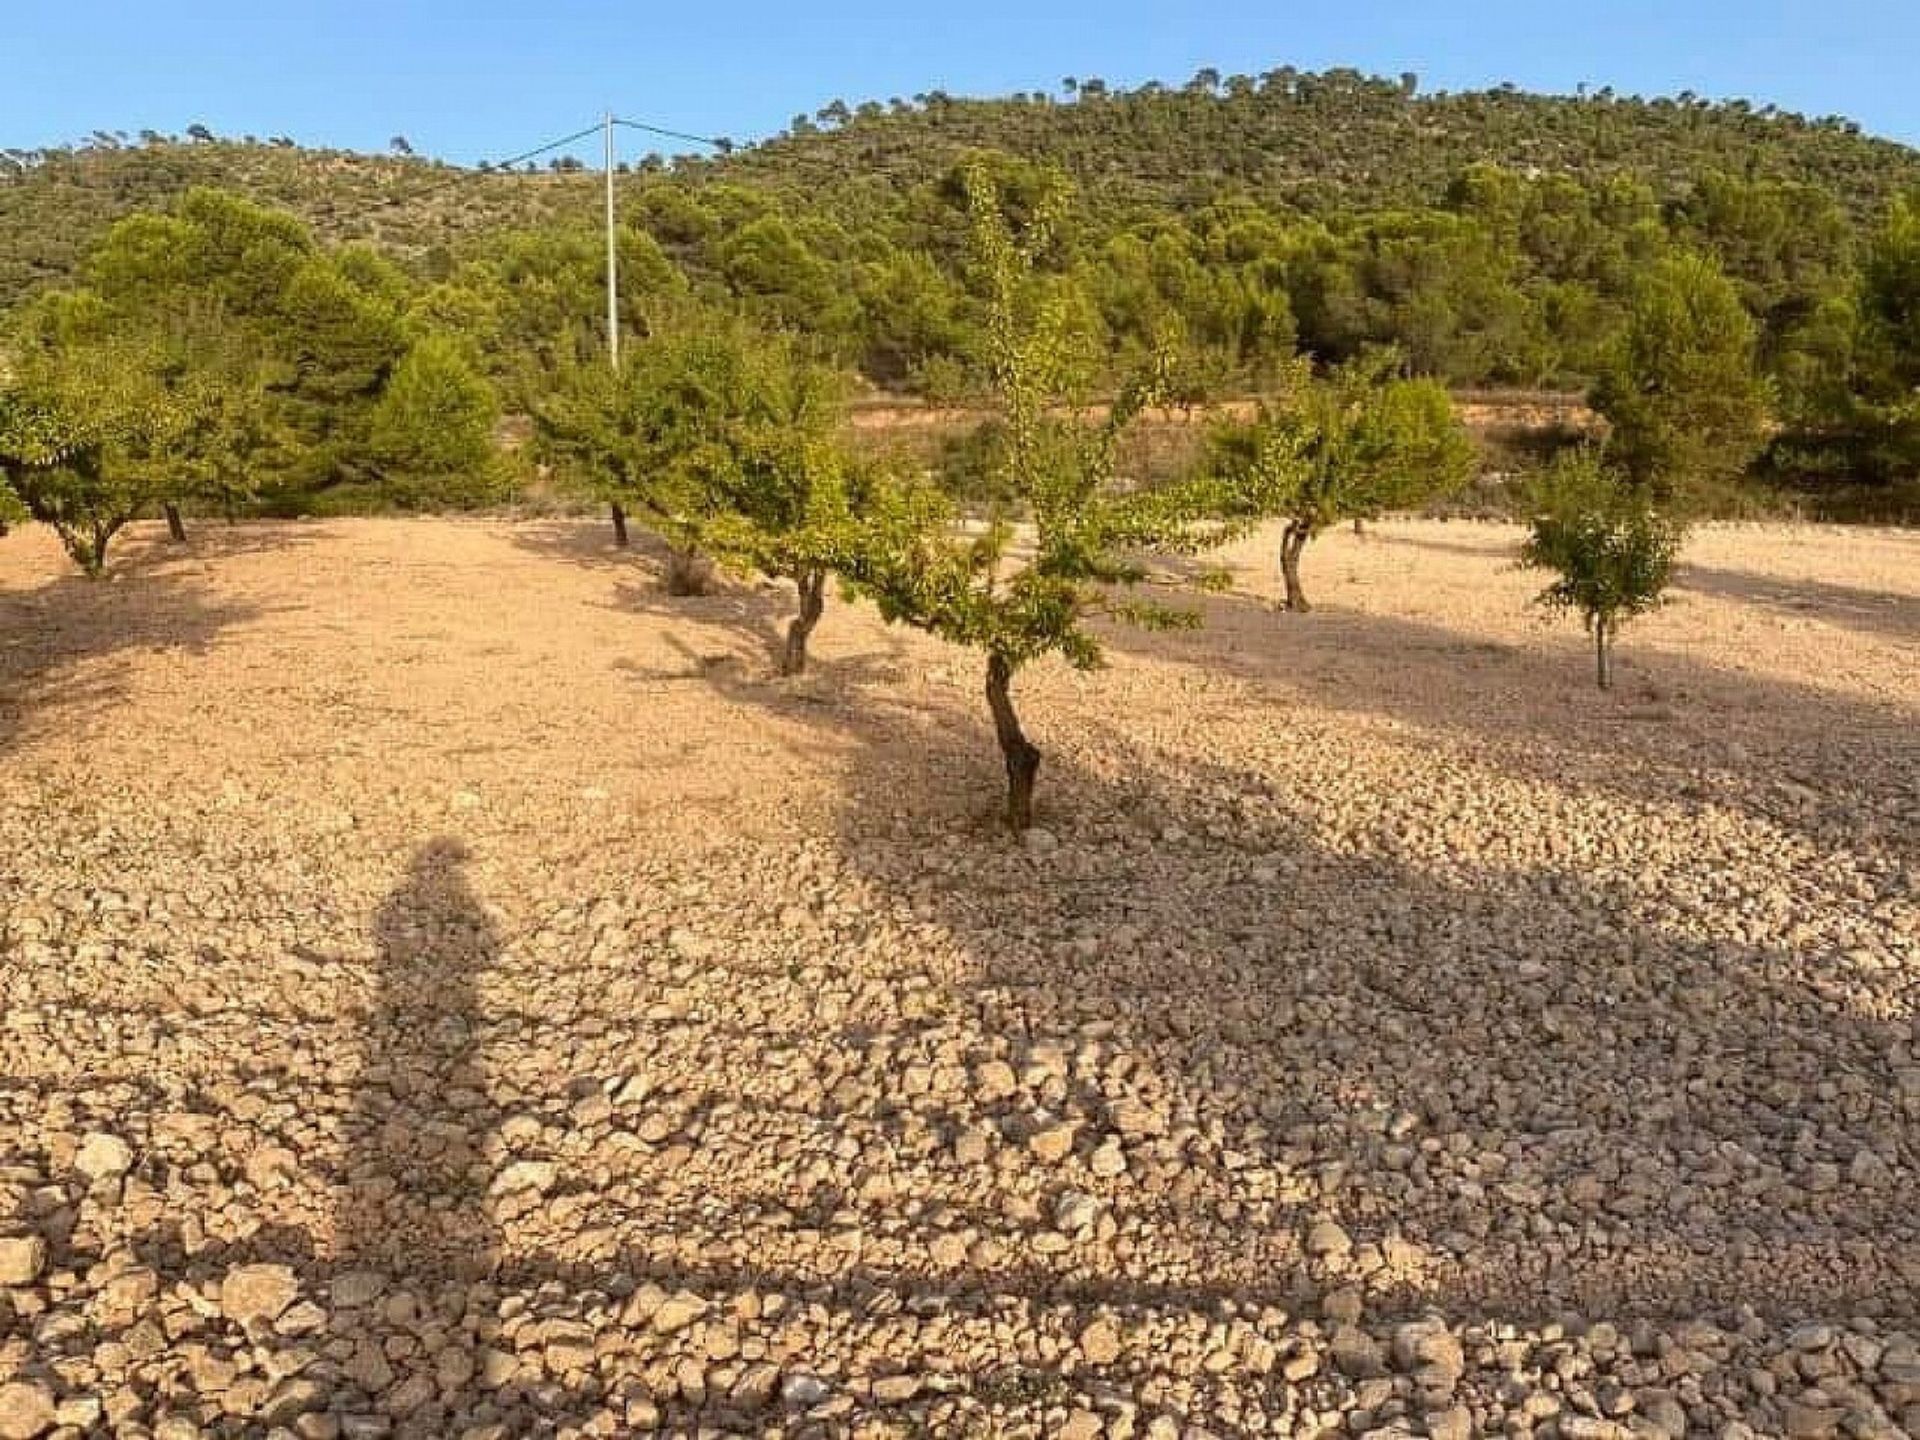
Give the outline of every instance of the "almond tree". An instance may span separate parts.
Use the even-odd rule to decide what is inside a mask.
[[[941,499],[926,488],[901,484],[881,489],[841,565],[842,573],[876,601],[883,615],[984,652],[984,689],[1007,776],[1006,817],[1015,830],[1030,827],[1041,754],[1021,725],[1013,697],[1013,680],[1026,664],[1052,653],[1085,670],[1101,663],[1101,644],[1088,622],[1104,615],[1157,627],[1198,623],[1190,612],[1128,598],[1127,589],[1149,578],[1145,559],[1155,552],[1191,552],[1226,538],[1221,485],[1208,475],[1163,488],[1130,487],[1118,476],[1120,441],[1158,391],[1164,366],[1127,384],[1102,420],[1064,406],[1066,379],[1072,372],[1069,300],[1058,277],[1043,270],[1065,195],[1057,180],[1035,205],[1018,235],[1003,216],[997,191],[981,168],[966,173],[972,261],[986,307],[986,362],[1005,426],[1000,493],[1013,499],[996,505],[976,533],[961,533]]]
[[[703,587],[710,557],[794,583],[799,604],[780,656],[782,674],[804,670],[809,639],[823,612],[829,575],[849,549],[857,512],[872,483],[852,466],[840,442],[844,387],[837,372],[812,360],[793,337],[759,330],[742,320],[708,314],[681,320],[640,345],[618,374],[601,367],[569,375],[538,412],[546,451],[581,473],[606,499],[644,519],[670,546],[669,590],[687,594]]]
[[[0,396],[0,469],[28,515],[54,529],[71,557],[90,578],[103,573],[109,543],[128,522],[175,491],[172,464],[192,420],[178,393],[156,381],[158,361],[152,348],[131,337],[108,337],[31,351],[20,359]]]
[[[1277,395],[1252,423],[1229,422],[1217,428],[1210,442],[1210,463],[1241,496],[1285,520],[1279,555],[1287,610],[1305,612],[1311,608],[1301,580],[1300,560],[1311,538],[1344,520],[1362,521],[1451,492],[1472,477],[1475,451],[1444,387],[1434,380],[1394,378],[1390,351],[1352,362],[1323,379],[1315,378],[1304,360],[1289,367]]]
[[[809,638],[823,614],[828,578],[849,548],[877,477],[855,466],[842,442],[844,384],[839,373],[810,359],[792,335],[764,333],[742,322],[715,327],[694,354],[706,383],[686,386],[685,397],[702,396],[708,408],[702,433],[710,516],[698,527],[700,544],[725,562],[795,584],[798,606],[780,653],[780,673],[793,676],[806,668]]]
[[[1558,458],[1535,492],[1536,514],[1520,557],[1523,566],[1556,570],[1560,576],[1537,597],[1539,602],[1557,609],[1577,610],[1594,639],[1597,685],[1604,690],[1612,685],[1612,645],[1623,620],[1658,607],[1683,541],[1680,525],[1656,509],[1645,487],[1626,483],[1606,471],[1597,452],[1585,448]]]

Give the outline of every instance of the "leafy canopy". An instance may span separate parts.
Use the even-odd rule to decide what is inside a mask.
[[[1634,287],[1625,328],[1593,390],[1592,403],[1612,424],[1608,451],[1635,485],[1654,488],[1664,498],[1739,475],[1759,451],[1766,435],[1769,391],[1755,367],[1756,328],[1731,283],[1712,260],[1692,252],[1661,258]]]
[[[1025,223],[1016,231],[1003,213],[998,189],[983,168],[966,174],[972,278],[983,301],[986,367],[1004,429],[995,502],[982,524],[961,528],[929,488],[903,485],[884,498],[848,566],[851,578],[874,597],[883,614],[979,649],[1009,668],[1053,652],[1084,669],[1099,664],[1101,646],[1086,622],[1102,613],[1157,627],[1194,623],[1191,613],[1116,594],[1149,578],[1145,557],[1152,552],[1192,552],[1225,538],[1221,489],[1207,476],[1157,488],[1125,483],[1119,472],[1122,437],[1165,385],[1165,361],[1128,381],[1101,419],[1065,404],[1080,363],[1072,341],[1073,303],[1058,272],[1047,268],[1067,194],[1058,180],[1027,200]]]
[[[1588,630],[1611,631],[1622,619],[1655,609],[1670,578],[1682,540],[1681,526],[1658,511],[1645,491],[1606,471],[1597,452],[1584,447],[1558,457],[1535,488],[1536,514],[1520,560],[1527,567],[1553,570],[1559,576],[1537,598],[1548,607],[1579,612]]]
[[[1308,536],[1349,518],[1369,518],[1452,492],[1473,475],[1476,453],[1444,387],[1430,379],[1400,379],[1391,374],[1397,357],[1376,352],[1341,367],[1325,378],[1315,377],[1306,361],[1295,361],[1285,373],[1277,395],[1253,422],[1225,422],[1210,436],[1211,467],[1232,481],[1232,493],[1254,514],[1283,516]]]

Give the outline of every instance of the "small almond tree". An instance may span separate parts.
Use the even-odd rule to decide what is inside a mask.
[[[1022,233],[1015,234],[983,169],[966,171],[972,261],[986,305],[986,362],[1005,428],[998,501],[975,533],[960,532],[941,499],[926,488],[898,485],[876,497],[840,567],[856,588],[873,597],[883,615],[985,653],[985,692],[1007,776],[1006,820],[1018,831],[1030,827],[1041,752],[1027,737],[1014,706],[1013,682],[1022,666],[1052,653],[1085,670],[1098,666],[1103,652],[1087,622],[1102,615],[1158,627],[1196,624],[1192,612],[1126,598],[1125,590],[1149,578],[1145,558],[1156,552],[1190,553],[1227,538],[1220,483],[1206,474],[1163,488],[1128,487],[1118,476],[1119,444],[1131,424],[1159,392],[1159,373],[1129,383],[1099,422],[1061,404],[1074,361],[1069,296],[1043,266],[1066,195],[1056,179],[1034,204]]]
[[[857,504],[870,487],[848,460],[837,433],[844,416],[840,375],[808,358],[794,337],[761,331],[741,320],[710,314],[696,325],[683,322],[643,343],[617,376],[606,369],[568,377],[539,413],[546,450],[585,475],[614,506],[631,505],[670,546],[669,591],[694,594],[706,584],[710,556],[796,584],[799,605],[780,657],[782,674],[804,670],[809,639],[824,610],[827,579],[848,547]]]
[[[1552,569],[1560,575],[1537,599],[1552,608],[1577,610],[1594,639],[1597,685],[1603,690],[1612,688],[1612,646],[1622,621],[1657,607],[1670,578],[1684,534],[1678,523],[1658,511],[1644,488],[1623,482],[1605,470],[1596,451],[1584,448],[1559,457],[1535,490],[1536,513],[1520,557],[1524,567]]]
[[[134,338],[112,337],[35,350],[22,357],[0,397],[0,457],[8,484],[30,516],[54,529],[71,557],[90,578],[103,573],[110,542],[134,517],[177,492],[176,458],[192,420],[179,392],[157,381],[158,366],[153,349]]]
[[[1475,451],[1445,389],[1437,380],[1393,378],[1391,352],[1363,357],[1318,380],[1303,360],[1287,368],[1278,397],[1251,423],[1228,423],[1217,428],[1210,441],[1211,463],[1242,496],[1255,497],[1265,513],[1285,518],[1279,556],[1285,589],[1284,609],[1303,613],[1311,608],[1300,577],[1301,554],[1312,537],[1344,520],[1360,521],[1451,493],[1472,477]]]
[[[713,565],[700,546],[703,529],[723,510],[723,490],[716,471],[728,461],[717,442],[715,417],[725,408],[721,396],[728,382],[728,346],[716,335],[688,327],[655,336],[632,350],[618,370],[591,362],[570,364],[561,372],[552,391],[535,406],[535,423],[542,451],[611,505],[618,537],[624,543],[626,515],[632,510],[667,543],[670,553],[666,588],[674,595],[702,594],[710,582]]]
[[[839,374],[806,358],[792,336],[763,334],[741,323],[723,332],[731,346],[713,376],[722,381],[705,392],[713,403],[710,482],[714,500],[712,516],[701,528],[702,545],[726,562],[794,583],[799,603],[780,654],[780,673],[793,676],[806,668],[809,639],[824,611],[827,580],[847,551],[878,476],[855,467],[839,437],[844,389]]]

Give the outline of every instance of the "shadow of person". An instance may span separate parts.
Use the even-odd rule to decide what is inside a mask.
[[[395,1420],[397,1434],[436,1435],[475,1404],[482,1356],[479,1335],[489,1296],[486,1283],[499,1263],[498,1231],[488,1209],[487,1143],[500,1122],[486,1095],[480,1044],[479,977],[499,958],[499,939],[465,877],[466,848],[444,837],[423,845],[374,920],[378,971],[350,1124],[345,1182],[336,1222],[334,1300],[365,1315],[347,1376]]]

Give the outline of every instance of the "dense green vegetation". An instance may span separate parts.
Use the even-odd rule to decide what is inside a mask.
[[[765,143],[706,160],[639,160],[620,181],[623,328],[643,335],[670,303],[802,333],[821,358],[888,390],[970,401],[985,388],[983,300],[963,266],[964,163],[984,155],[1016,219],[1057,172],[1075,185],[1048,265],[1060,274],[1076,366],[1062,381],[1071,396],[1109,393],[1152,354],[1171,353],[1170,399],[1271,392],[1298,354],[1327,370],[1391,345],[1401,372],[1457,387],[1602,388],[1608,411],[1649,435],[1672,419],[1610,385],[1653,275],[1689,273],[1693,290],[1732,298],[1751,333],[1723,306],[1717,320],[1749,372],[1724,393],[1731,408],[1765,414],[1760,472],[1836,492],[1908,483],[1916,467],[1914,304],[1920,155],[1835,119],[1813,120],[1747,104],[1492,92],[1422,96],[1415,81],[1279,70],[1118,92],[1091,78],[1064,83],[1061,94],[964,101],[936,93],[882,104],[831,104]],[[0,159],[0,308],[82,280],[104,287],[128,214],[183,214],[200,188],[217,187],[297,217],[317,254],[343,243],[345,281],[388,315],[395,334],[345,386],[371,404],[404,344],[441,337],[406,370],[416,412],[431,381],[442,403],[478,419],[492,405],[449,369],[457,362],[492,384],[502,410],[532,413],[551,374],[604,350],[595,177],[564,155],[537,171],[462,170],[403,154],[371,158],[262,142],[103,136],[80,148]],[[450,499],[423,464],[452,467],[459,457],[397,449],[388,406],[378,445],[334,447],[328,483],[364,495],[375,478],[414,504]]]
[[[1414,81],[1278,71],[1121,93],[1085,78],[1050,96],[829,105],[768,142],[704,161],[640,160],[619,181],[622,332],[744,325],[787,334],[812,363],[889,392],[974,403],[991,388],[989,300],[967,262],[965,172],[987,174],[1017,226],[1063,174],[1070,183],[1043,266],[1056,284],[1066,401],[1106,397],[1152,360],[1173,403],[1297,392],[1301,363],[1323,376],[1357,367],[1454,388],[1505,386],[1589,393],[1618,431],[1614,454],[1637,478],[1688,471],[1700,502],[1734,504],[1750,476],[1801,484],[1824,505],[1911,509],[1920,454],[1920,209],[1920,156],[1846,125],[1732,103],[1486,93],[1422,97]],[[16,367],[81,312],[165,352],[166,388],[228,393],[227,415],[192,421],[196,462],[152,492],[166,503],[299,509],[476,503],[494,498],[525,464],[493,461],[495,418],[552,410],[556,375],[575,388],[606,352],[595,177],[563,154],[532,174],[211,138],[101,137],[78,149],[0,157],[0,299]],[[1006,437],[990,433],[949,447],[954,489],[976,485]]]
[[[1028,826],[1040,757],[1014,707],[1019,670],[1044,655],[1095,666],[1101,617],[1161,626],[1194,621],[1163,589],[1218,578],[1178,560],[1279,517],[1287,609],[1306,611],[1301,552],[1326,526],[1432,501],[1466,484],[1476,463],[1448,386],[1558,387],[1588,394],[1605,433],[1515,492],[1533,508],[1525,562],[1559,574],[1542,598],[1580,613],[1594,633],[1602,685],[1620,621],[1658,604],[1690,516],[1734,503],[1766,474],[1902,501],[1920,461],[1920,214],[1913,155],[1837,125],[1678,102],[1553,101],[1501,93],[1419,100],[1409,84],[1278,73],[1119,96],[1080,81],[1077,99],[832,107],[775,142],[710,163],[644,164],[620,182],[618,367],[605,330],[603,244],[576,164],[508,176],[203,140],[20,158],[0,193],[0,276],[13,303],[0,330],[0,521],[44,521],[90,575],[130,518],[159,511],[185,540],[184,511],[465,506],[547,480],[610,504],[622,544],[629,512],[670,547],[669,590],[697,590],[716,563],[792,582],[798,602],[779,668],[800,670],[832,576],[874,599],[884,615],[981,652],[1014,826]],[[846,402],[860,385],[977,405],[987,422],[919,464],[852,445]],[[1131,440],[1153,406],[1211,410],[1205,445],[1159,458]],[[1311,177],[1300,166],[1309,139],[1326,147]]]

